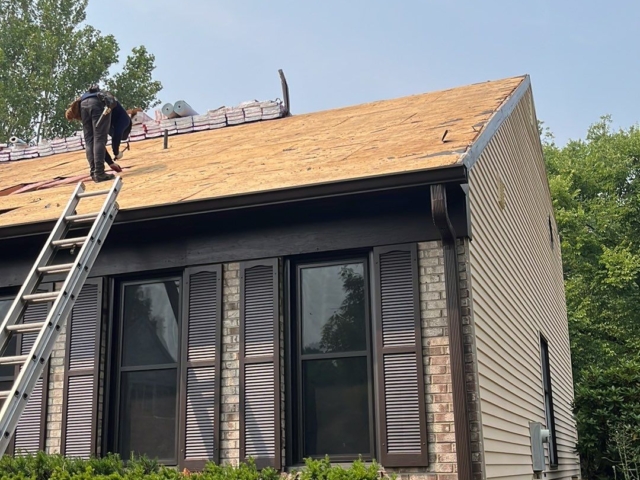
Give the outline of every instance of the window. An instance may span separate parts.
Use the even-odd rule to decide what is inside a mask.
[[[321,457],[327,454],[333,459],[374,458],[373,388],[372,375],[371,320],[370,315],[367,258],[358,258],[345,261],[317,263],[299,263],[293,266],[292,273],[295,277],[292,311],[295,315],[291,325],[292,378],[293,404],[293,461],[297,463],[308,457]]]
[[[156,458],[163,463],[175,466],[178,462],[177,442],[178,432],[178,384],[180,351],[181,311],[181,279],[177,277],[133,282],[122,282],[119,286],[119,317],[115,327],[116,340],[114,344],[117,363],[113,380],[115,384],[113,415],[115,425],[114,450],[127,459],[131,453]]]
[[[542,371],[544,398],[544,402],[546,426],[550,433],[548,446],[550,466],[553,468],[558,466],[558,460],[556,438],[555,422],[553,406],[553,401],[551,381],[549,357],[549,349],[548,344],[545,338],[541,336],[541,355]]]

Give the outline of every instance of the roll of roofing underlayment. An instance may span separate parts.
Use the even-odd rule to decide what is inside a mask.
[[[173,104],[169,103],[166,103],[162,108],[162,113],[168,118],[176,118],[179,116],[175,113]]]
[[[12,136],[9,140],[9,142],[15,145],[21,145],[26,146],[27,144],[26,142],[22,140],[15,136]]]
[[[180,100],[176,102],[173,107],[173,111],[180,117],[192,116],[199,115],[186,101]]]

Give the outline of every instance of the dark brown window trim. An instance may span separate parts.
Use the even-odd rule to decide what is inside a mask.
[[[240,460],[244,461],[247,456],[246,452],[245,417],[246,406],[245,395],[245,366],[249,364],[273,363],[274,380],[274,457],[253,458],[258,468],[272,467],[279,471],[282,466],[281,402],[280,337],[280,262],[278,258],[250,261],[240,263],[240,272],[239,337],[239,427],[240,436],[239,447]],[[267,266],[272,269],[273,280],[272,295],[274,317],[273,332],[273,355],[247,358],[245,354],[246,343],[244,339],[245,331],[245,306],[246,288],[245,281],[246,271],[256,267]]]
[[[549,452],[549,461],[550,469],[554,470],[558,468],[558,457],[555,418],[553,400],[551,372],[550,369],[550,357],[549,344],[545,336],[540,333],[541,370],[542,374],[543,397],[543,401],[545,409],[545,424],[550,433]],[[547,418],[547,405],[549,410],[549,415]],[[548,397],[548,406],[547,404]]]
[[[183,317],[180,344],[180,358],[179,403],[180,407],[179,428],[179,454],[178,465],[180,469],[186,468],[197,471],[204,469],[207,460],[195,459],[186,459],[187,443],[186,433],[187,427],[188,374],[190,369],[213,367],[215,372],[214,391],[213,435],[214,439],[213,456],[210,460],[217,464],[220,460],[221,428],[221,374],[223,315],[223,298],[222,293],[223,273],[222,264],[214,264],[190,267],[184,270],[183,279],[183,286],[184,290],[182,306],[182,313]],[[189,314],[191,298],[192,277],[204,272],[216,274],[216,283],[215,287],[216,305],[215,314],[216,318],[215,335],[215,360],[202,359],[196,360],[189,360],[188,356],[190,319]]]
[[[371,301],[372,296],[371,265],[370,251],[337,252],[308,256],[301,256],[287,260],[286,297],[286,309],[287,315],[285,319],[286,324],[285,333],[287,376],[287,417],[287,441],[296,444],[287,449],[287,466],[303,465],[303,446],[301,429],[302,421],[302,385],[301,368],[303,360],[361,357],[367,356],[367,376],[371,388],[369,397],[370,419],[369,425],[370,455],[362,455],[363,461],[370,461],[376,457],[376,430],[375,374],[374,370],[375,358],[373,344],[375,331]],[[343,352],[324,354],[302,354],[299,348],[301,344],[300,311],[300,270],[307,267],[339,265],[350,262],[363,263],[365,283],[365,306],[367,347],[365,351]],[[332,462],[351,462],[357,459],[355,455],[331,455]],[[296,351],[291,351],[292,341],[292,322],[295,322]],[[295,394],[291,383],[293,372],[292,366],[295,362],[296,367]],[[290,407],[295,400],[296,404],[297,419],[293,420],[293,409]],[[310,458],[325,458],[322,454]]]
[[[39,451],[44,451],[46,447],[46,436],[47,430],[46,426],[48,409],[48,399],[50,371],[50,360],[48,360],[43,371],[42,378],[42,397],[39,440]],[[0,292],[0,301],[9,300],[14,301],[16,296],[17,290],[13,289],[7,289],[10,291]],[[22,342],[22,334],[16,334],[16,352],[10,352],[11,355],[19,355]],[[15,430],[6,451],[8,454],[15,455]],[[4,377],[4,381],[15,381],[19,372],[20,367],[16,365],[15,372],[10,378]],[[53,286],[50,284],[44,284],[39,287],[39,290],[46,291],[51,291]],[[49,311],[50,305],[46,311]],[[26,452],[33,454],[34,452]]]
[[[96,350],[94,356],[94,365],[93,369],[77,369],[73,371],[69,370],[71,343],[71,324],[73,316],[73,312],[70,314],[65,326],[66,330],[66,335],[64,361],[64,374],[62,408],[61,437],[61,442],[60,451],[65,456],[66,448],[67,414],[70,379],[76,376],[82,376],[93,375],[93,379],[92,383],[93,387],[93,405],[91,429],[90,434],[90,454],[95,455],[97,450],[98,410],[100,371],[100,348],[102,336],[101,332],[103,317],[103,304],[104,284],[102,278],[89,278],[84,285],[93,284],[97,286],[96,305],[96,312],[97,316],[96,325]]]
[[[458,477],[462,479],[471,479],[473,469],[467,406],[465,372],[464,351],[457,251],[456,240],[456,234],[450,220],[447,202],[446,186],[442,184],[430,186],[432,215],[434,223],[440,232],[443,246],[444,256],[446,295],[450,350],[451,376],[453,391],[454,421],[457,455]]]
[[[121,388],[121,373],[128,371],[143,371],[176,369],[176,427],[175,434],[177,439],[180,429],[181,410],[180,399],[181,369],[180,365],[182,345],[180,340],[177,362],[171,364],[128,367],[122,367],[123,339],[124,288],[128,285],[146,283],[178,280],[180,284],[179,312],[182,316],[183,311],[182,306],[184,302],[184,286],[183,275],[179,272],[171,272],[165,273],[149,272],[148,274],[142,273],[129,277],[118,279],[115,283],[115,303],[112,303],[111,328],[113,334],[112,353],[107,360],[112,372],[110,379],[112,389],[109,399],[111,409],[108,422],[105,426],[110,432],[110,440],[108,444],[108,451],[117,452],[119,448],[119,436],[120,430],[119,426],[121,402],[120,398]],[[173,458],[158,459],[159,463],[168,466],[179,466],[179,442],[177,441]],[[186,319],[180,318],[179,330],[182,334],[182,323]],[[128,460],[129,455],[122,455],[124,460]]]

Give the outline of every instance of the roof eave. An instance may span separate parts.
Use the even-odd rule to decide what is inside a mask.
[[[408,188],[439,183],[467,183],[467,167],[459,162],[449,166],[402,173],[292,188],[275,190],[250,194],[176,203],[172,204],[119,211],[115,224],[124,224],[221,211],[240,209],[334,197],[355,195],[372,192]],[[0,239],[46,234],[53,228],[55,220],[42,222],[17,225],[0,228]]]

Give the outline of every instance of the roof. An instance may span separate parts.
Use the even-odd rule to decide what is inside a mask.
[[[167,205],[180,206],[208,200],[250,196],[256,194],[419,172],[459,165],[478,143],[491,132],[491,123],[518,88],[528,85],[528,77],[523,76],[400,98],[224,128],[169,137],[169,149],[163,149],[163,138],[134,142],[121,160],[123,185],[118,201],[122,213]],[[0,196],[0,231],[7,227],[57,220],[78,179],[87,173],[88,167],[84,151],[0,164],[0,192],[17,186],[63,178],[69,183],[46,189]],[[87,198],[80,213],[97,208]],[[89,180],[87,190],[104,188],[104,184],[97,185]]]

